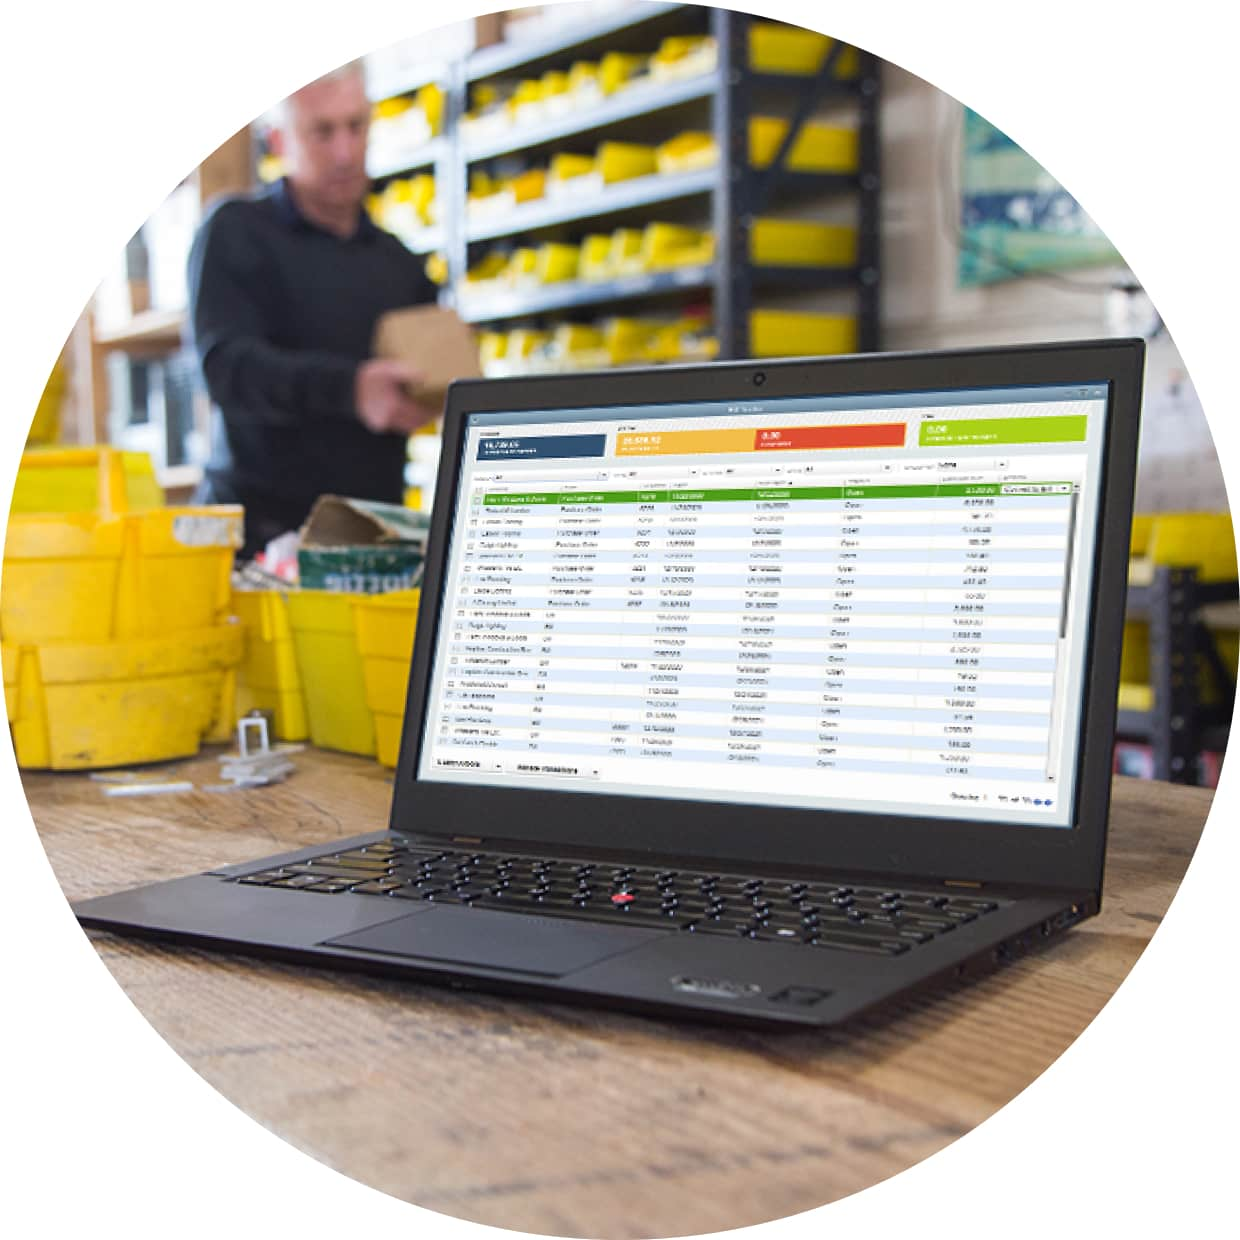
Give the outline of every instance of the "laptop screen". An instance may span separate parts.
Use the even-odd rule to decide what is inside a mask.
[[[966,819],[1061,828],[1071,823],[1081,721],[1108,384],[1092,384],[473,414],[466,421],[418,777],[430,781]]]

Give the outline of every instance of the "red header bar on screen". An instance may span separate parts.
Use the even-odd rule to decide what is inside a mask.
[[[902,422],[880,424],[774,428],[758,430],[754,450],[798,450],[885,447],[901,447],[905,444],[906,424]]]

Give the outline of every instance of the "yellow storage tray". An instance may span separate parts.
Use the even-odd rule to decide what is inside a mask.
[[[622,257],[613,258],[613,266],[616,274],[633,274],[672,269],[680,266],[710,263],[714,256],[714,240],[712,232],[661,222],[648,224],[640,234],[640,241],[635,251]]]
[[[809,122],[803,125],[787,156],[786,167],[792,171],[845,174],[857,171],[859,158],[858,135],[854,129]],[[788,121],[777,117],[757,116],[750,119],[749,140],[750,163],[757,169],[771,165],[788,128]]]
[[[717,159],[717,148],[712,134],[700,131],[686,131],[656,147],[656,166],[659,173],[672,174],[703,170],[713,167]]]
[[[623,88],[631,78],[639,74],[649,58],[638,54],[619,52],[609,52],[603,56],[598,66],[597,79],[600,90],[605,96]]]
[[[582,239],[579,265],[579,277],[584,280],[607,280],[612,278],[614,274],[612,263],[612,237],[608,234],[591,234]]]
[[[1142,520],[1140,529],[1134,521],[1134,534],[1139,534],[1143,541],[1140,558],[1148,566],[1171,566],[1196,569],[1199,581],[1208,582],[1234,580],[1237,575],[1237,548],[1230,514],[1226,512],[1151,513]]]
[[[749,31],[749,59],[751,69],[760,72],[801,76],[817,74],[835,41],[828,36],[783,24],[753,21]],[[836,61],[835,76],[840,79],[856,78],[859,63],[856,48],[845,46]]]
[[[562,187],[576,179],[593,173],[596,169],[595,157],[565,152],[554,154],[551,160],[547,175],[548,182],[551,186]]]
[[[242,656],[243,637],[241,624],[234,622],[166,637],[120,642],[4,646],[6,681],[15,660],[14,688],[8,689],[8,706],[18,763],[22,768],[93,769],[194,756],[203,740],[225,740],[232,732],[236,723],[235,670]]]
[[[554,283],[576,279],[578,273],[580,257],[580,248],[575,245],[554,242],[544,244],[538,248],[534,274],[534,278],[540,283]]]
[[[656,147],[646,145],[616,142],[602,142],[596,151],[596,165],[604,185],[652,174],[657,171]]]
[[[239,506],[171,507],[111,518],[79,513],[14,515],[9,524],[4,554],[3,589],[0,593],[0,632],[9,642],[96,641],[160,636],[217,624],[228,614],[234,549],[241,546],[243,511]]]
[[[152,463],[148,454],[93,447],[89,448],[37,448],[23,453],[15,482],[11,511],[17,513],[94,512],[110,515],[161,507],[164,502],[164,495],[156,480]]]
[[[383,765],[394,768],[397,764],[420,594],[419,589],[355,598],[354,615],[358,649],[362,659],[366,701],[374,716],[377,757]]]
[[[856,350],[856,322],[853,316],[767,310],[757,310],[750,314],[750,353],[752,357],[815,356],[852,352]]]
[[[758,219],[752,224],[750,236],[751,258],[754,263],[780,266],[821,267],[854,266],[857,260],[857,231],[854,227],[820,224],[811,222]]]
[[[257,708],[272,713],[275,739],[292,742],[306,740],[309,735],[309,724],[285,595],[276,590],[234,590],[232,597],[232,610],[245,629],[245,654],[238,671],[237,688],[239,716]]]
[[[375,735],[372,714],[366,702],[362,661],[358,649],[352,610],[357,596],[321,590],[297,590],[287,594],[287,609],[307,711],[310,737],[315,746],[369,756],[375,755]]]
[[[1152,688],[1146,684],[1121,682],[1117,698],[1117,705],[1120,710],[1139,712],[1146,712],[1152,709],[1154,696]]]

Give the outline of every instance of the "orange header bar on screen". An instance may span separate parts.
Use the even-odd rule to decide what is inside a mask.
[[[773,450],[805,450],[904,446],[907,424],[900,422],[866,425],[771,428],[747,428],[693,431],[660,431],[621,433],[617,437],[616,456],[723,454]]]
[[[755,431],[751,428],[717,430],[620,433],[617,437],[616,456],[701,454],[750,452],[754,451]]]

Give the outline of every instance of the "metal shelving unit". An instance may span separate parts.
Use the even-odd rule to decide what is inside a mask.
[[[721,358],[748,356],[749,320],[757,294],[853,290],[860,349],[871,352],[880,348],[879,155],[879,61],[860,52],[858,77],[842,81],[834,75],[843,45],[835,44],[817,76],[758,73],[749,68],[750,15],[692,5],[648,2],[533,39],[485,48],[433,75],[447,90],[444,135],[412,165],[382,169],[386,177],[434,164],[451,299],[471,323],[483,324],[579,315],[615,302],[669,306],[680,297],[698,304],[710,298]],[[684,220],[696,215],[715,229],[715,262],[601,283],[575,282],[471,299],[462,282],[476,246],[528,240],[579,239],[585,232],[661,219]],[[611,96],[590,110],[567,113],[509,131],[470,137],[460,126],[472,85],[493,78],[536,75],[615,50],[652,51],[667,34],[711,33],[718,53],[714,70],[678,81],[644,84]],[[605,137],[655,142],[690,128],[711,131],[719,156],[714,168],[620,181],[591,194],[540,199],[491,218],[465,217],[469,168],[528,155],[541,163],[556,151],[590,149]],[[854,202],[858,236],[858,264],[848,269],[760,267],[750,261],[750,230],[757,215],[817,199]],[[855,175],[808,174],[787,170],[785,159],[806,122],[824,105],[847,105],[856,117],[860,167]],[[749,119],[756,115],[781,115],[790,122],[786,136],[770,167],[755,169],[749,162]]]
[[[1200,615],[1203,606],[1237,599],[1237,582],[1200,583],[1193,568],[1157,567],[1148,583],[1130,584],[1127,599],[1127,618],[1149,623],[1151,709],[1143,711],[1120,709],[1116,727],[1119,738],[1147,742],[1152,749],[1154,778],[1182,783],[1197,783],[1197,760],[1202,751],[1226,749],[1235,683]],[[1220,705],[1211,707],[1201,702],[1199,675],[1205,669],[1217,688]]]

